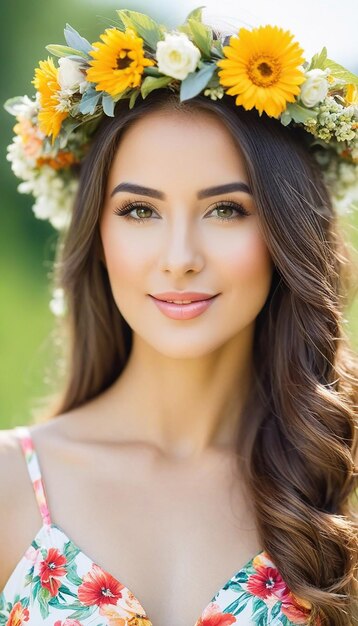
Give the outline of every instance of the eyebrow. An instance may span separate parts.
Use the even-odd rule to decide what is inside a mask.
[[[241,191],[251,195],[253,195],[248,185],[240,180],[236,182],[214,186],[201,190],[197,192],[197,198],[201,199],[216,195],[218,195],[235,191]],[[166,200],[166,195],[162,192],[156,189],[128,182],[124,182],[117,185],[113,190],[111,194],[111,197],[117,193],[123,191],[146,196],[150,196],[162,200]]]

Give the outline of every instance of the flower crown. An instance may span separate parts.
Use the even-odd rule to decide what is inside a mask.
[[[310,133],[317,157],[332,192],[332,196],[341,211],[350,211],[349,203],[358,198],[358,77],[328,58],[325,48],[308,62],[303,58],[303,51],[290,32],[275,26],[262,26],[249,30],[242,28],[234,35],[218,36],[213,29],[202,21],[202,6],[191,11],[182,25],[171,31],[145,14],[125,9],[117,11],[118,20],[100,35],[100,41],[91,44],[67,23],[64,33],[67,45],[49,45],[45,48],[58,59],[58,67],[51,56],[40,62],[32,82],[37,92],[33,99],[26,97],[12,98],[5,103],[6,110],[16,116],[15,136],[8,149],[8,159],[16,176],[24,181],[18,187],[19,192],[30,193],[36,198],[33,208],[36,217],[49,220],[56,229],[65,229],[69,223],[72,202],[78,185],[77,165],[85,155],[92,135],[104,115],[113,116],[116,102],[122,99],[129,99],[129,108],[133,107],[139,94],[144,99],[154,89],[165,88],[178,92],[182,102],[201,93],[217,101],[225,94],[236,97],[235,104],[249,110],[255,108],[258,112],[280,120],[284,126],[298,125]]]

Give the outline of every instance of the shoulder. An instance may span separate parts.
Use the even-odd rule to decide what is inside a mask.
[[[41,518],[37,508],[32,487],[23,452],[14,429],[0,430],[0,508],[1,512],[0,519],[0,591],[4,586],[6,581],[31,542],[33,537],[41,525]]]

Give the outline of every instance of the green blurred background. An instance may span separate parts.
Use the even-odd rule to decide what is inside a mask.
[[[36,219],[31,210],[32,200],[31,196],[19,194],[16,189],[20,181],[13,175],[6,159],[6,146],[12,141],[14,119],[0,107],[1,178],[2,202],[0,236],[0,265],[1,269],[0,294],[1,311],[0,316],[0,429],[29,422],[45,402],[45,398],[51,389],[51,381],[54,365],[51,333],[54,327],[54,318],[49,309],[50,290],[48,281],[56,239],[56,232],[47,222]],[[185,2],[179,7],[174,2],[130,2],[63,0],[59,1],[27,0],[14,0],[1,3],[3,60],[0,99],[3,103],[8,97],[34,93],[31,83],[35,67],[40,59],[47,58],[45,46],[50,43],[63,43],[63,28],[67,21],[90,41],[94,41],[115,16],[115,8],[129,8],[150,13],[157,20],[172,26],[184,19],[187,12],[202,3]],[[348,313],[348,328],[354,347],[358,349],[358,302],[356,297]],[[358,212],[344,221],[344,226],[354,251],[358,250]],[[348,69],[357,71],[352,62]]]

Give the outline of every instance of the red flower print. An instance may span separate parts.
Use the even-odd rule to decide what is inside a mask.
[[[29,620],[29,610],[21,605],[19,601],[14,604],[12,608],[5,626],[22,626],[25,622]]]
[[[250,576],[247,585],[247,590],[254,595],[262,599],[266,599],[267,597],[274,596],[281,598],[281,596],[288,592],[287,584],[283,580],[277,569],[274,567],[257,566],[257,573]]]
[[[82,624],[77,620],[69,619],[64,620],[66,621],[57,620],[54,624],[54,626],[82,626]]]
[[[44,587],[49,590],[52,596],[56,596],[56,595],[61,584],[60,578],[66,574],[66,569],[64,566],[67,562],[66,557],[57,549],[51,547],[48,551],[47,557],[41,562],[39,567],[40,573],[40,579],[42,587]]]
[[[91,571],[84,575],[83,582],[78,589],[78,597],[80,601],[87,606],[96,605],[101,606],[107,604],[116,604],[118,599],[122,597],[122,593],[121,592],[125,587],[111,575],[103,571],[100,567],[93,563]]]
[[[220,608],[218,604],[212,602],[206,608],[199,619],[196,622],[195,626],[229,626],[237,621],[235,616],[229,613],[223,613]]]
[[[311,605],[309,602],[297,597],[290,591],[280,599],[282,599],[281,611],[288,619],[296,624],[307,624],[311,611]]]

